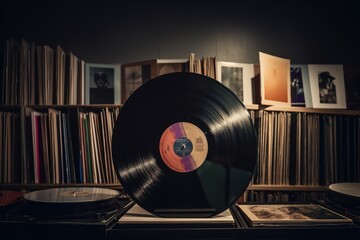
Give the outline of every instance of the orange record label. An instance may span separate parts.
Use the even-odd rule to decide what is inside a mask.
[[[205,135],[200,128],[191,123],[185,122],[180,122],[173,124],[164,131],[160,139],[159,149],[162,159],[167,166],[173,170],[179,172],[189,172],[195,170],[201,166],[204,162],[206,158],[208,151],[208,143]]]

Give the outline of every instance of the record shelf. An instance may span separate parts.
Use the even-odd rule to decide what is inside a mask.
[[[307,200],[312,200],[315,193],[319,193],[319,197],[326,192],[326,188],[329,184],[337,182],[360,182],[360,153],[359,149],[360,139],[360,109],[317,109],[301,107],[266,106],[249,106],[248,108],[258,134],[259,157],[253,180],[247,189],[247,193],[266,194],[286,195],[292,192],[308,196]],[[267,202],[267,196],[259,198]],[[269,196],[270,201],[274,200],[274,196]],[[285,197],[283,201],[288,201],[289,197]],[[254,200],[254,197],[245,200]]]
[[[259,145],[259,152],[266,152],[268,155],[259,155],[259,162],[252,181],[248,188],[248,192],[312,192],[324,192],[328,184],[338,181],[360,181],[359,165],[359,134],[360,110],[340,109],[311,109],[303,107],[292,107],[260,106],[255,104],[246,106],[258,132]],[[79,184],[122,189],[114,174],[111,179],[106,179],[102,174],[98,181],[83,181],[53,182],[36,182],[29,172],[28,164],[33,157],[33,152],[29,151],[32,146],[31,125],[28,125],[30,112],[39,112],[45,114],[58,111],[66,113],[71,120],[72,127],[74,159],[79,159],[79,130],[80,114],[92,112],[98,114],[105,111],[111,112],[116,109],[121,109],[121,105],[48,105],[24,106],[18,105],[12,106],[4,105],[0,107],[0,112],[5,120],[1,122],[3,131],[2,138],[2,155],[0,187],[4,189],[31,190],[52,187],[71,185],[75,186]],[[292,133],[302,134],[308,142],[296,142],[297,137],[286,135],[279,135],[281,121],[288,122],[290,117],[293,121],[297,116],[297,122],[302,121],[304,126],[321,135],[313,136],[308,132],[301,132],[294,127],[294,121],[286,127]],[[261,122],[268,125],[272,124],[273,129],[261,132]],[[280,146],[280,141],[285,139],[290,140],[281,144],[289,148],[276,148],[275,143]],[[273,144],[273,149],[264,150],[265,144]],[[310,148],[315,142],[318,147],[318,152]],[[286,171],[280,171],[281,167],[288,170],[287,175],[280,176]],[[313,167],[318,172],[306,172]],[[318,165],[311,166],[314,158]],[[336,151],[328,146],[336,146]],[[326,155],[330,162],[324,161]],[[15,160],[5,162],[6,158]],[[270,121],[269,115],[276,120]],[[340,171],[334,171],[336,165]],[[288,114],[288,119],[281,114]],[[275,161],[282,157],[282,162]],[[114,121],[114,116],[109,123]],[[281,151],[282,154],[275,153]],[[305,166],[302,161],[306,161]]]
[[[85,83],[84,62],[71,52],[66,52],[59,46],[52,48],[45,45],[41,46],[24,40],[19,42],[8,40],[4,50],[4,67],[9,70],[3,74],[0,105],[0,121],[0,188],[5,189],[12,189],[28,191],[44,188],[63,186],[98,186],[122,189],[112,166],[111,141],[112,128],[122,105],[83,105],[85,97]],[[301,107],[284,107],[250,104],[245,106],[248,110],[258,135],[258,161],[251,184],[249,185],[247,193],[260,192],[275,192],[279,194],[293,192],[308,193],[317,192],[322,193],[330,183],[344,181],[360,181],[360,110],[342,109],[317,109]],[[149,78],[154,77],[169,66],[180,71],[191,71],[193,64],[185,64],[189,59],[152,59],[151,61],[123,64],[123,73],[135,66],[150,66]],[[53,64],[48,64],[36,51],[48,57],[55,57]],[[194,53],[189,58],[195,58]],[[210,75],[204,72],[199,73]]]

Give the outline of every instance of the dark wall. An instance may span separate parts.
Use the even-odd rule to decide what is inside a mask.
[[[208,56],[216,56],[218,60],[245,63],[258,63],[259,51],[290,59],[293,64],[344,64],[346,91],[349,108],[360,108],[360,39],[358,31],[360,20],[360,8],[356,1],[331,1],[321,4],[314,1],[310,3],[287,1],[230,1],[224,0],[214,1],[166,1],[161,3],[156,1],[141,3],[137,1],[117,1],[103,0],[81,1],[77,0],[49,1],[22,1],[4,0],[0,3],[1,9],[0,34],[2,47],[9,38],[19,41],[23,38],[38,45],[49,45],[54,47],[58,44],[65,50],[70,51],[87,63],[126,63],[157,58],[188,58],[192,51],[197,58]]]
[[[276,1],[239,1],[235,2],[219,1],[215,3],[204,2],[168,1],[161,3],[154,2],[143,4],[139,2],[124,3],[125,1],[55,1],[26,1],[22,3],[6,0],[1,2],[1,22],[2,42],[10,38],[18,40],[22,38],[40,45],[45,44],[53,46],[58,44],[87,62],[102,63],[123,63],[155,58],[188,58],[192,51],[197,57],[216,56],[220,60],[253,63],[258,63],[258,52],[261,51],[291,59],[291,63],[328,63],[359,64],[359,37],[357,31],[359,22],[359,8],[355,3],[343,1],[322,5],[287,1],[283,3]]]

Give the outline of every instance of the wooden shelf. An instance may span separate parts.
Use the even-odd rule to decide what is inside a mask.
[[[292,112],[309,113],[320,114],[339,115],[356,116],[360,116],[360,109],[329,109],[309,108],[305,107],[287,106],[265,106],[257,104],[246,104],[245,106],[247,110],[264,110],[268,111],[287,112]]]
[[[60,184],[24,184],[20,183],[16,184],[2,184],[4,183],[0,184],[0,189],[5,190],[18,190],[31,191],[50,188],[71,187],[92,187],[109,188],[119,190],[123,190],[122,186],[118,182],[117,184],[113,183],[89,184],[78,183]]]
[[[16,184],[0,184],[0,189],[7,190],[27,190],[31,191],[36,190],[49,188],[72,187],[93,187],[110,188],[119,190],[123,190],[122,186],[118,183],[114,183],[90,184],[77,183],[63,184],[23,184],[20,183]],[[246,190],[259,191],[326,191],[326,186],[317,186],[295,185],[250,185]]]
[[[312,113],[322,114],[341,115],[349,115],[359,116],[360,114],[360,110],[350,109],[320,109],[301,107],[293,107],[275,106],[268,106],[270,107],[265,107],[262,109],[269,111],[280,111],[293,112]]]
[[[257,104],[245,104],[246,109],[249,110],[259,110],[259,105]]]
[[[297,185],[250,185],[247,189],[247,190],[260,191],[326,191],[326,187],[324,186],[315,186]]]

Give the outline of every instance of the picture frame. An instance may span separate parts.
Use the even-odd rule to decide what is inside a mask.
[[[307,87],[310,93],[311,97],[311,103],[309,97],[309,104],[306,105],[309,107],[317,108],[336,109],[347,109],[344,75],[343,64],[308,64],[309,78],[309,83]]]
[[[290,67],[290,78],[291,100],[291,105],[294,106],[306,106],[306,102],[309,101],[308,98],[309,93],[304,86],[305,85],[309,82],[309,77],[308,66],[305,64],[291,64]]]
[[[186,59],[157,59],[157,76],[159,76],[170,73],[177,72],[184,72],[188,71],[188,67],[189,63],[187,62],[190,60]]]
[[[242,213],[249,224],[254,227],[259,226],[285,226],[328,225],[351,224],[354,222],[349,218],[318,204],[312,203],[289,203],[287,204],[239,204],[237,205],[241,213]]]
[[[132,93],[139,87],[144,83],[151,79],[157,75],[156,59],[152,60],[142,61],[137,62],[129,63],[121,65],[121,103],[123,104]]]
[[[260,71],[261,105],[268,105],[291,106],[290,79],[290,60],[282,57],[275,56],[261,52],[259,52],[260,67]]]
[[[123,64],[121,66],[121,102],[124,103],[131,94],[139,87],[144,83],[153,78],[162,75],[175,72],[184,72],[188,71],[188,59],[153,59]]]
[[[254,76],[254,65],[252,64],[231,62],[221,61],[217,61],[216,66],[216,79],[224,85],[235,93],[235,94],[244,104],[249,105],[253,104],[252,83],[252,79]]]
[[[85,104],[120,104],[120,65],[112,64],[104,64],[90,63],[86,63],[85,66],[86,75],[85,88]]]

